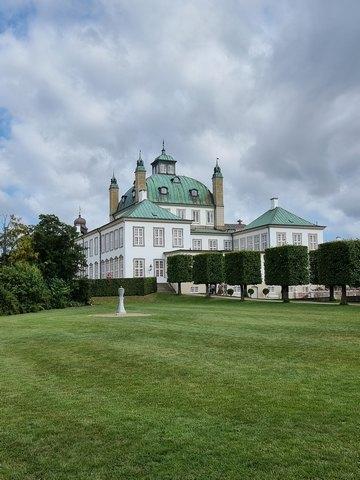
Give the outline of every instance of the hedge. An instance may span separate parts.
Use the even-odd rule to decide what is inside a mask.
[[[170,256],[167,260],[167,278],[169,283],[178,283],[178,294],[181,294],[181,282],[191,282],[193,278],[192,274],[193,256],[181,254],[179,255]]]
[[[261,273],[261,254],[257,251],[241,251],[237,252],[233,252],[225,254],[225,279],[228,284],[233,285],[241,285],[241,299],[243,300],[245,295],[246,289],[245,285],[250,284],[261,284],[262,280]]]
[[[100,296],[118,296],[118,289],[122,286],[125,290],[125,296],[141,296],[156,292],[157,290],[157,283],[155,277],[143,278],[130,278],[112,279],[113,278],[106,279],[89,279],[90,289],[90,295],[93,297]]]
[[[209,295],[209,290],[208,288],[209,284],[216,284],[224,282],[224,257],[222,253],[206,253],[204,254],[195,255],[193,262],[193,280],[195,284],[206,284],[208,293]]]

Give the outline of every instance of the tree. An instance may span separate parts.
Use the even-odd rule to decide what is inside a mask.
[[[254,289],[253,288],[249,288],[248,291],[248,293],[252,299],[252,295],[254,294]]]
[[[269,289],[265,287],[264,289],[263,287],[262,293],[263,293],[266,298],[267,296],[268,295],[270,291]]]
[[[225,278],[227,283],[231,285],[241,285],[241,300],[243,301],[246,293],[248,284],[259,284],[262,282],[261,269],[261,254],[257,251],[241,251],[237,252],[233,252],[225,254]]]
[[[360,240],[343,240],[339,241],[328,242],[320,245],[318,251],[318,272],[320,283],[326,285],[341,286],[342,293],[340,305],[347,305],[347,295],[346,291],[347,285],[352,286],[357,286],[360,282]]]
[[[34,227],[33,238],[34,251],[38,253],[37,263],[46,281],[56,277],[68,281],[73,279],[78,270],[86,266],[86,261],[82,247],[76,243],[77,233],[75,228],[60,221],[58,217],[54,215],[39,215],[40,222]]]
[[[29,238],[31,234],[32,228],[22,222],[21,218],[11,214],[10,216],[6,215],[2,216],[0,228],[0,235],[1,263],[5,264],[12,261],[10,257],[11,253],[15,251],[24,240],[24,238]]]
[[[310,283],[314,285],[318,285],[322,284],[322,282],[319,276],[319,250],[314,250],[309,252],[310,277]],[[330,301],[334,301],[334,291],[335,285],[326,284],[326,287],[329,288],[329,299]]]
[[[167,276],[168,282],[174,283],[178,283],[178,294],[181,295],[181,282],[192,282],[192,265],[193,259],[191,255],[174,255],[168,257],[167,262]]]
[[[224,282],[224,257],[222,253],[206,253],[204,254],[195,255],[193,261],[193,280],[195,284],[205,284],[206,286],[207,295],[210,296],[210,290],[209,286],[212,284],[216,284]]]
[[[282,288],[282,298],[284,302],[289,302],[289,286],[309,284],[309,264],[308,251],[306,246],[284,245],[285,246],[269,248],[265,250],[265,281],[267,285],[280,285]]]

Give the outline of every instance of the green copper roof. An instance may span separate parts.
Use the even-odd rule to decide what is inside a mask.
[[[314,226],[314,224],[284,209],[280,207],[276,207],[267,211],[245,227],[244,231],[245,230],[272,225],[278,225],[301,226]]]
[[[202,183],[190,177],[164,174],[154,174],[147,178],[146,182],[147,186],[147,197],[152,202],[160,204],[190,205],[195,206],[207,206],[214,207],[213,197],[208,188]],[[119,204],[118,211],[121,211],[134,203],[134,199],[133,192],[134,188],[132,186],[125,194]],[[199,195],[196,197],[191,196],[190,190],[196,189]],[[159,190],[162,186],[167,188],[167,194],[161,194]]]
[[[141,149],[139,153],[139,158],[138,158],[136,167],[135,172],[142,171],[146,171],[141,155]]]
[[[214,170],[212,178],[223,178],[222,172],[218,162],[218,158],[217,157],[215,168],[214,166]]]
[[[146,199],[141,202],[133,205],[121,211],[115,218],[135,218],[150,219],[173,220],[181,220],[181,219],[167,210],[158,206],[147,199]]]

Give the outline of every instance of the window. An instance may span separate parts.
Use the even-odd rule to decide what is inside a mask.
[[[106,259],[105,262],[105,271],[106,277],[109,277],[110,275],[110,263],[108,259]]]
[[[105,234],[105,251],[108,252],[109,250],[109,233]]]
[[[144,238],[144,227],[133,227],[133,245],[136,246],[143,246],[145,245]]]
[[[173,174],[175,173],[174,169],[174,165],[169,164],[168,166],[167,164],[167,173],[169,174]]]
[[[200,223],[200,210],[192,210],[192,219],[194,223]]]
[[[218,240],[214,239],[209,239],[209,250],[218,250]]]
[[[206,215],[207,217],[207,224],[213,224],[214,222],[214,212],[212,211],[207,211]]]
[[[175,247],[183,247],[183,229],[181,228],[173,228],[172,231],[172,246]]]
[[[258,234],[259,235],[254,235],[254,249],[255,251],[259,251],[260,249],[260,235]]]
[[[246,239],[246,249],[249,250],[253,250],[253,236],[248,236]]]
[[[101,253],[105,253],[105,235],[103,235],[105,234],[101,235]]]
[[[195,250],[202,250],[202,240],[200,239],[193,239],[192,242],[192,249]]]
[[[318,247],[318,235],[316,234],[308,234],[308,246],[309,250],[316,250]]]
[[[136,278],[145,276],[145,261],[146,260],[142,259],[135,258],[133,261],[133,276]]]
[[[115,250],[119,248],[119,231],[118,229],[114,231],[114,248]]]
[[[93,264],[90,264],[89,267],[89,278],[92,279],[93,277]]]
[[[185,209],[177,209],[176,211],[176,215],[182,219],[185,219],[186,211]]]
[[[118,257],[115,257],[114,260],[114,278],[119,278],[119,261]]]
[[[119,259],[119,278],[123,278],[124,276],[124,271],[123,256],[120,256]]]
[[[277,242],[277,246],[287,245],[286,244],[286,233],[282,232],[277,232],[276,234]]]
[[[176,176],[170,180],[174,183],[181,183],[181,181],[179,177],[177,176]]]
[[[163,247],[164,245],[164,237],[165,235],[164,228],[154,227],[153,230],[153,246],[158,247]]]
[[[109,244],[110,242],[109,249],[112,251],[114,248],[114,232],[112,232],[108,235],[110,236],[110,240]]]
[[[119,248],[122,248],[124,244],[124,232],[123,227],[120,227],[119,230]]]
[[[126,200],[127,196],[125,195],[124,194],[121,198],[121,203],[123,203],[124,204]]]
[[[84,249],[85,257],[88,257],[88,252],[89,254],[88,249],[88,241],[85,241],[84,245]]]
[[[105,263],[102,259],[101,264],[101,278],[105,278]]]
[[[158,187],[160,188],[158,189],[160,194],[163,195],[167,195],[168,191],[167,187],[163,186],[162,187]]]
[[[232,250],[232,241],[230,240],[224,240],[224,248],[222,249],[227,250]]]
[[[159,173],[166,173],[166,166],[163,164],[159,164]]]
[[[198,293],[199,289],[200,288],[196,285],[192,286],[190,288],[191,293]]]
[[[155,277],[163,277],[165,276],[164,261],[165,260],[159,259],[155,259],[154,262],[154,273]]]
[[[97,236],[94,240],[94,255],[98,255],[99,249],[99,239]]]
[[[92,238],[89,242],[89,252],[91,258],[93,255],[93,240]]]
[[[109,261],[110,267],[110,277],[113,278],[114,278],[114,262],[113,258],[110,258],[110,263]]]
[[[293,245],[302,245],[302,234],[300,233],[293,233],[292,236],[293,241]]]
[[[233,243],[234,247],[234,250],[237,251],[240,249],[240,244],[239,239],[234,239]]]
[[[135,198],[136,194],[135,190],[132,190],[132,198]]]
[[[198,190],[196,189],[190,189],[190,191],[189,191],[191,196],[195,198],[198,197]]]
[[[245,250],[246,248],[246,238],[244,237],[242,238],[240,238],[240,250]]]
[[[267,234],[268,233],[262,233],[261,236],[261,250],[263,251],[268,247]]]

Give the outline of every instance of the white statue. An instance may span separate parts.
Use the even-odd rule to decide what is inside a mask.
[[[115,314],[119,315],[123,315],[127,313],[126,312],[124,305],[124,293],[125,291],[123,287],[122,286],[118,289],[119,299],[117,313]]]

